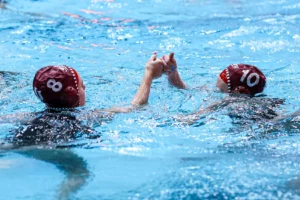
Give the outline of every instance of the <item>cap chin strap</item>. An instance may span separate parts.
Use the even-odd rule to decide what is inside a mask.
[[[59,108],[53,107],[46,105],[46,109],[48,110],[63,111],[68,111],[76,108],[77,107],[79,106],[74,107],[64,108]]]

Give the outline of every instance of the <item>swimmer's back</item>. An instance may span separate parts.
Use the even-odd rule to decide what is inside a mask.
[[[283,99],[275,98],[257,97],[253,97],[243,96],[241,97],[231,97],[226,99],[222,102],[224,107],[228,112],[228,114],[231,118],[235,124],[248,124],[251,122],[249,121],[255,122],[269,120],[273,119],[277,117],[276,109],[285,102],[284,101]]]
[[[41,145],[39,144],[47,145],[54,144],[59,144],[71,142],[78,138],[82,137],[83,135],[94,138],[100,137],[100,134],[94,130],[94,126],[99,125],[99,121],[105,116],[103,115],[94,115],[94,117],[98,119],[97,124],[92,122],[93,126],[86,125],[85,120],[92,120],[91,118],[77,110],[67,111],[51,111],[47,110],[33,114],[36,116],[31,120],[23,124],[19,127],[11,131],[10,137],[7,138],[9,142],[13,143],[16,146]]]

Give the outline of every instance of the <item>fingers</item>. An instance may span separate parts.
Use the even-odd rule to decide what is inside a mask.
[[[162,59],[157,58],[157,54],[155,51],[153,54],[148,61],[148,62],[152,62],[154,64],[158,64],[163,66],[163,67],[167,66],[167,63]]]
[[[171,52],[169,56],[165,56],[168,57],[167,63],[169,64],[167,65],[173,66],[175,64],[174,53],[175,52]]]
[[[176,65],[176,61],[174,57],[174,52],[170,53],[170,55],[165,55],[161,57],[163,58],[157,58],[157,54],[155,51],[154,53],[150,58],[148,62],[152,62],[152,64],[157,65],[162,65],[163,67],[163,72],[167,74],[168,74],[175,70],[177,66]]]
[[[162,60],[166,63],[170,62],[169,61],[173,62],[174,60],[174,52],[171,52],[169,56],[167,55],[163,55],[161,59]],[[151,56],[149,60],[152,60],[153,61],[157,59],[157,54],[155,51],[152,56]]]
[[[170,53],[170,61],[174,67],[175,68],[177,68],[177,64],[176,60],[174,56],[174,52]]]
[[[154,60],[156,60],[157,56],[157,52],[156,51],[152,53],[155,55]]]
[[[174,52],[171,52],[169,56],[171,58],[169,59],[173,61],[174,57]]]
[[[164,61],[158,58],[158,60],[157,58],[154,62],[154,64],[160,64],[164,66],[162,67],[166,67],[167,65]]]
[[[163,55],[161,59],[165,61],[167,63],[169,60],[169,56],[167,55]]]
[[[167,64],[165,65],[164,66],[164,72],[171,72],[172,70],[172,66],[171,66]]]
[[[173,65],[174,65],[172,61],[170,56],[168,55],[164,55],[164,57],[163,55],[161,59],[164,63],[164,70],[163,68],[164,73],[169,74],[172,70]]]
[[[155,51],[151,57],[150,57],[149,61],[155,61],[157,58],[157,53]]]
[[[164,64],[165,67],[167,64],[167,60],[165,54],[161,59]]]

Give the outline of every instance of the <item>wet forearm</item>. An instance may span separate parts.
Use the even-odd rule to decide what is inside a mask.
[[[132,104],[135,105],[142,105],[147,103],[150,94],[150,90],[153,78],[149,72],[145,72],[145,74],[138,90],[133,100],[132,99]]]
[[[171,72],[168,77],[169,83],[174,86],[180,89],[186,89],[186,85],[184,81],[181,78],[177,70],[176,70],[172,72]]]

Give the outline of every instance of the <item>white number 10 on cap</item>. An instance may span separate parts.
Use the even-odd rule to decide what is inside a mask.
[[[241,82],[245,82],[244,81],[246,78],[247,77],[247,85],[250,87],[252,87],[256,86],[259,82],[260,78],[258,74],[256,73],[251,73],[248,77],[246,76],[249,74],[250,70],[243,70],[242,73],[243,71],[243,75],[240,80]],[[255,81],[253,82],[251,82],[251,80],[254,76],[255,77]]]

